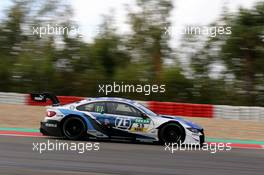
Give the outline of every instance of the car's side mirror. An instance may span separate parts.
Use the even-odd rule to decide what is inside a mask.
[[[104,114],[104,111],[102,109],[101,114]]]
[[[149,117],[144,113],[141,114],[141,115],[143,119],[147,119]]]

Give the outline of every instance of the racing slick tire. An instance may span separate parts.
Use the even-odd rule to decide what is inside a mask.
[[[68,139],[72,140],[76,140],[80,139],[85,135],[86,131],[86,126],[84,122],[81,118],[77,117],[69,117],[64,121],[62,129],[63,131],[64,136]]]
[[[162,127],[159,132],[159,141],[161,144],[168,143],[175,143],[179,144],[184,142],[185,138],[185,133],[184,128],[180,125],[176,123],[169,123]]]

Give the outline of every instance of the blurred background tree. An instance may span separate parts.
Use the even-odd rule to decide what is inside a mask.
[[[137,10],[128,10],[128,24],[132,31],[128,34],[119,34],[112,14],[106,15],[102,23],[99,27],[100,31],[91,42],[85,42],[80,35],[69,35],[65,34],[57,35],[46,35],[42,37],[32,34],[32,28],[38,26],[52,25],[73,27],[79,27],[71,18],[74,14],[68,1],[51,0],[47,1],[27,0],[13,0],[13,5],[6,11],[6,18],[0,21],[0,91],[9,91],[27,93],[37,91],[51,91],[59,95],[102,96],[98,92],[98,84],[117,82],[125,84],[166,84],[166,90],[164,94],[152,94],[148,96],[136,93],[109,94],[113,96],[118,96],[143,100],[178,101],[182,102],[241,105],[255,105],[264,106],[264,8],[264,2],[259,2],[251,9],[240,9],[235,13],[231,13],[225,8],[221,17],[210,26],[232,26],[232,34],[213,37],[207,36],[187,35],[183,37],[182,44],[179,50],[172,49],[169,43],[171,39],[166,30],[171,27],[170,18],[171,11],[174,7],[171,0],[137,0]]]
[[[247,105],[258,105],[263,106],[263,92],[264,88],[263,80],[264,62],[263,58],[264,54],[264,18],[263,13],[264,3],[259,1],[252,9],[246,9],[240,8],[238,12],[233,14],[228,11],[229,10],[224,7],[222,17],[210,25],[213,26],[228,26],[232,28],[232,33],[229,35],[218,35],[215,37],[208,37],[189,35],[184,36],[181,48],[186,48],[185,55],[190,61],[190,69],[189,73],[194,84],[193,92],[195,93],[199,103],[204,102],[218,104]],[[219,67],[221,67],[221,71],[217,72],[217,76],[213,76]]]
[[[137,4],[139,8],[136,12],[131,11],[129,14],[130,19],[129,23],[132,29],[132,33],[129,37],[128,49],[134,61],[144,65],[143,76],[149,80],[161,80],[161,76],[164,60],[171,58],[171,49],[169,46],[169,35],[166,35],[166,28],[169,28],[171,24],[169,20],[171,9],[172,11],[173,7],[171,0],[155,1],[157,0],[137,0]]]
[[[264,105],[263,100],[263,92],[264,88],[263,84],[264,76],[264,62],[263,58],[264,54],[264,3],[258,3],[254,8],[250,10],[241,8],[237,14],[233,18],[229,19],[227,17],[227,25],[232,26],[232,35],[225,39],[225,43],[221,47],[220,54],[219,58],[221,58],[225,64],[229,73],[234,74],[236,82],[240,84],[240,89],[236,89],[237,95],[242,96],[241,103],[247,105],[256,104]]]

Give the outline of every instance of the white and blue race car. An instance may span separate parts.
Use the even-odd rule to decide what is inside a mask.
[[[131,100],[120,98],[101,97],[97,98],[89,98],[76,102],[64,105],[60,105],[57,97],[48,93],[41,94],[31,94],[31,98],[36,101],[45,101],[50,98],[54,105],[47,107],[47,115],[41,123],[40,130],[42,134],[49,136],[65,137],[72,140],[76,140],[85,137],[92,137],[98,139],[117,139],[139,141],[144,141],[166,143],[172,143],[193,144],[202,145],[204,141],[204,133],[203,128],[191,122],[179,117],[174,116],[160,115],[155,113],[141,104]]]

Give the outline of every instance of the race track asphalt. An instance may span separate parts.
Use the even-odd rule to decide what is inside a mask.
[[[264,150],[234,149],[230,151],[220,152],[213,154],[207,151],[177,151],[172,154],[164,150],[163,146],[157,145],[124,143],[116,142],[100,142],[100,151],[88,151],[82,154],[72,151],[62,151],[44,152],[41,154],[35,150],[33,152],[33,142],[47,142],[48,138],[32,138],[26,137],[0,136],[0,175],[12,174],[16,175],[21,174],[29,175],[34,174],[38,175],[47,174],[67,175],[84,174],[120,174],[131,175],[129,174],[144,175],[149,174],[154,175],[159,174],[206,175],[237,175],[248,175],[263,174],[264,170]],[[66,142],[63,139],[58,142]],[[49,141],[57,141],[53,139]],[[88,141],[80,141],[83,142],[90,142]]]

